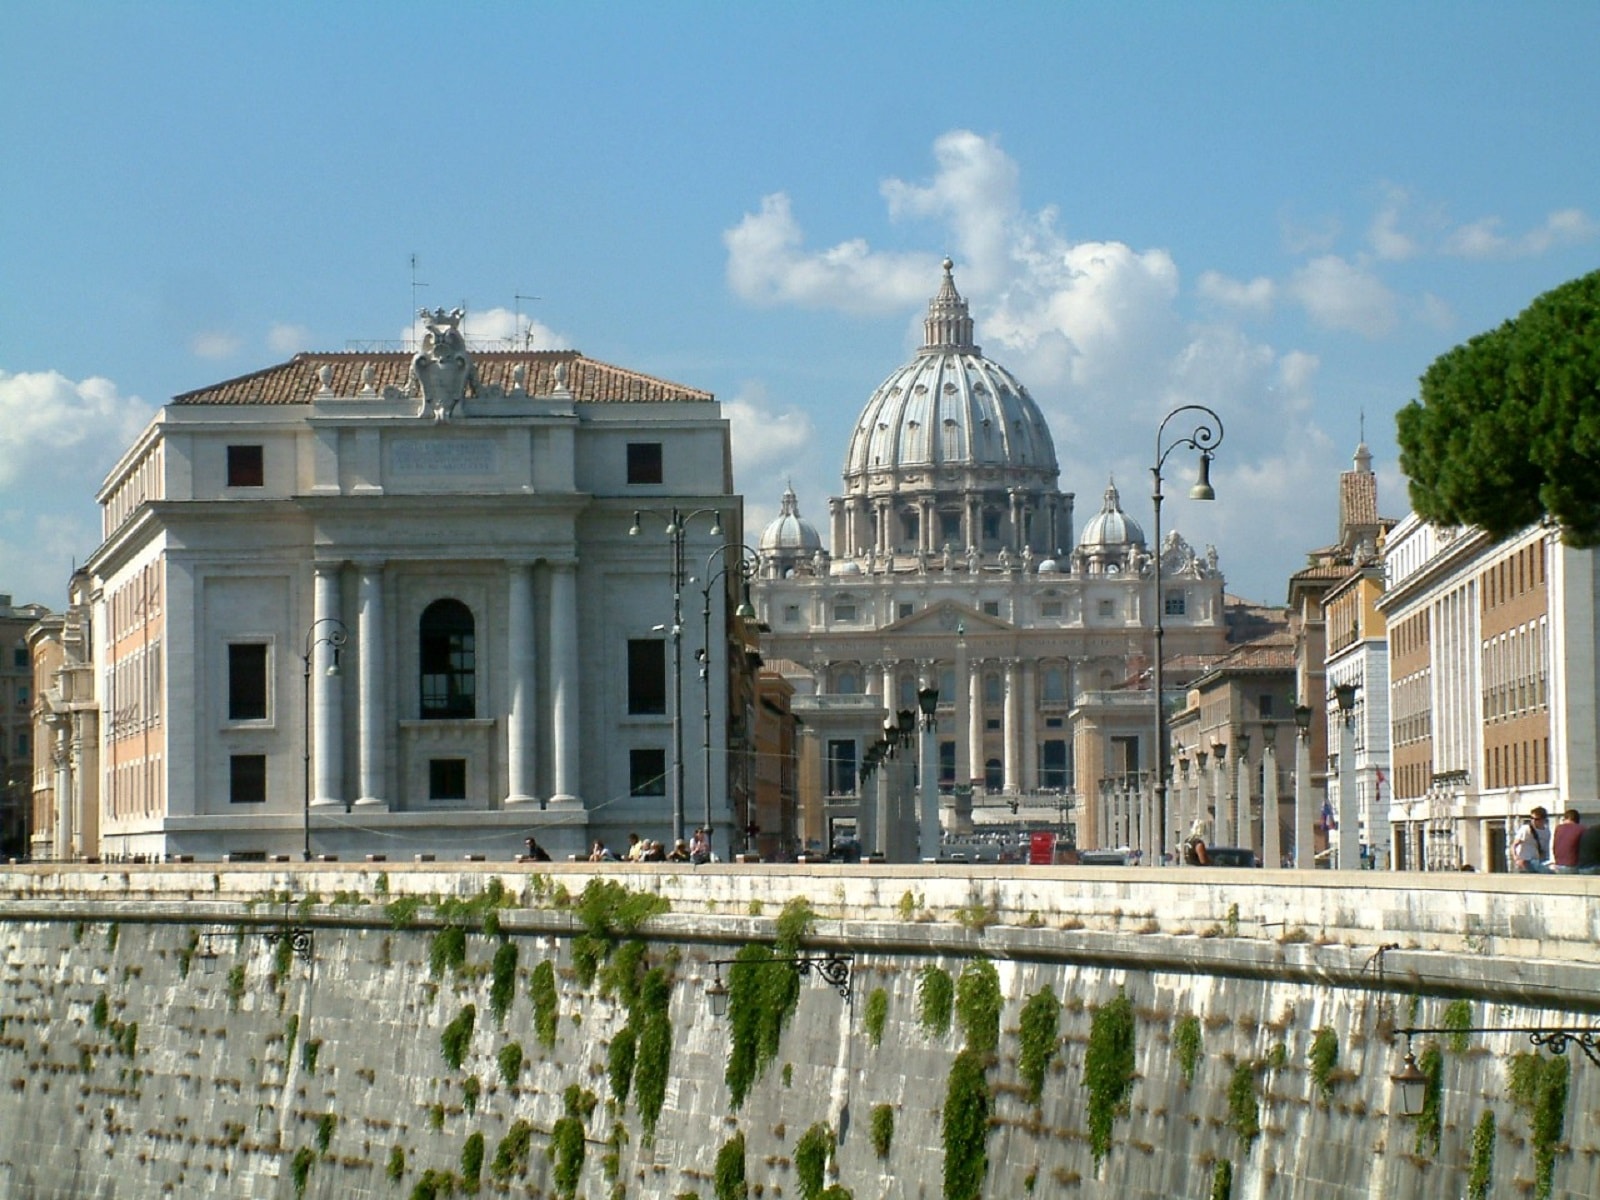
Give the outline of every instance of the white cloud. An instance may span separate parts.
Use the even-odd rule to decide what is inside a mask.
[[[86,470],[107,469],[149,420],[153,410],[136,397],[122,396],[111,381],[97,376],[75,382],[55,371],[12,373],[0,370],[0,426],[7,434],[0,442],[0,487],[45,487],[50,479],[69,478],[82,488]]]
[[[1503,259],[1537,257],[1559,246],[1577,244],[1593,239],[1600,230],[1595,221],[1576,208],[1552,212],[1540,226],[1519,235],[1509,236],[1501,232],[1502,220],[1494,216],[1485,217],[1452,230],[1444,240],[1443,253],[1471,259]]]
[[[1335,255],[1324,255],[1313,260],[1293,273],[1287,287],[1288,294],[1303,307],[1314,323],[1323,328],[1358,333],[1368,337],[1380,337],[1392,331],[1397,324],[1397,305],[1394,295],[1384,283],[1368,269]]]
[[[309,330],[303,326],[280,322],[272,325],[267,336],[267,342],[269,349],[278,354],[289,355],[309,350],[311,335]]]
[[[731,441],[735,451],[736,478],[747,481],[766,480],[782,476],[811,446],[815,431],[809,415],[801,410],[791,408],[779,410],[770,404],[762,388],[748,388],[738,396],[722,403],[723,416],[729,420]]]
[[[1416,239],[1400,229],[1403,211],[1408,205],[1410,198],[1404,188],[1387,187],[1385,200],[1374,217],[1368,233],[1369,242],[1378,260],[1403,261],[1416,257],[1422,249]]]
[[[933,147],[938,169],[932,182],[922,186],[895,179],[886,180],[881,189],[893,219],[910,216],[941,218],[947,222],[955,237],[954,255],[968,268],[968,286],[982,291],[997,282],[1015,244],[1014,227],[1018,220],[1020,171],[1016,163],[1000,149],[996,140],[982,138],[968,130],[955,130],[939,137]]]
[[[1259,276],[1247,282],[1233,279],[1215,271],[1205,271],[1197,279],[1197,291],[1202,298],[1224,307],[1253,315],[1265,316],[1271,313],[1278,291],[1277,285],[1269,278]]]
[[[929,255],[893,255],[874,253],[863,239],[854,239],[816,253],[803,253],[804,237],[792,214],[788,195],[777,193],[763,197],[760,212],[747,215],[723,236],[729,252],[727,274],[730,287],[740,298],[761,305],[795,304],[814,308],[831,308],[853,313],[890,313],[927,294],[929,281],[938,259]]]
[[[237,353],[241,345],[241,339],[233,333],[219,330],[215,331],[202,331],[195,334],[189,339],[189,350],[198,357],[209,359],[222,359],[230,357]]]

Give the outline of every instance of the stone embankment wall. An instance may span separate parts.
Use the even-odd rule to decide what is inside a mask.
[[[1592,1029],[1600,1025],[1600,881],[1310,874],[1069,869],[631,868],[520,864],[16,868],[0,874],[0,1197],[419,1197],[467,1193],[529,1197],[724,1197],[741,1161],[749,1196],[870,1200],[961,1196],[1314,1198],[1600,1196],[1600,1068],[1576,1051],[1558,1059],[1512,1031],[1417,1035],[1411,1044],[1431,1083],[1422,1120],[1402,1120],[1390,1077],[1403,1063],[1402,1027]],[[853,954],[849,999],[809,975],[779,1032],[788,967],[749,968],[728,1015],[713,1016],[706,989],[735,970],[712,964],[801,931],[802,955]],[[616,887],[576,903],[592,879]],[[631,929],[649,895],[660,910]]]

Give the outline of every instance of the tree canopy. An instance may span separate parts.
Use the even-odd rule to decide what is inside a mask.
[[[1583,547],[1600,545],[1600,274],[1599,270],[1544,293],[1515,318],[1448,351],[1433,362],[1421,379],[1421,395],[1397,414],[1398,438],[1412,506],[1419,516],[1440,524],[1476,525],[1498,539],[1545,518],[1558,523],[1567,544]]]

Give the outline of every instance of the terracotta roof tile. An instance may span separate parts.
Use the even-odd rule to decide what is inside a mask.
[[[405,388],[411,356],[404,353],[352,353],[302,353],[280,364],[176,396],[171,403],[182,405],[205,404],[240,405],[308,403],[320,388],[316,372],[325,365],[333,369],[331,388],[336,396],[351,397],[361,391],[363,368],[373,367],[372,386],[380,393],[387,387]],[[553,391],[556,365],[566,363],[567,383],[575,401],[583,403],[650,403],[676,401],[711,402],[713,394],[584,357],[577,350],[474,352],[473,357],[482,386],[511,390],[513,368],[520,364],[526,368],[526,389],[535,396],[549,396]]]

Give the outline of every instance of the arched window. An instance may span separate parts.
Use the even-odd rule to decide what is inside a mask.
[[[1003,762],[998,758],[989,758],[985,764],[985,779],[984,784],[986,792],[997,793],[1002,791],[1004,786]]]
[[[1053,702],[1057,702],[1066,700],[1065,673],[1060,667],[1048,667],[1044,674],[1044,700]]]
[[[475,624],[470,608],[457,600],[443,599],[430,604],[424,611],[419,621],[420,713],[421,719],[444,719],[471,718],[475,716]]]

